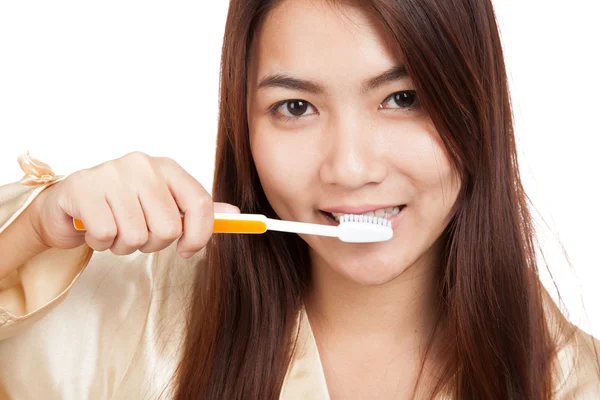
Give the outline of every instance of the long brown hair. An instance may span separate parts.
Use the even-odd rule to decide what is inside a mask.
[[[428,112],[463,183],[450,223],[444,235],[446,242],[439,273],[440,324],[446,350],[442,370],[433,394],[446,390],[457,399],[547,399],[552,395],[552,363],[557,346],[550,334],[544,311],[545,293],[538,277],[533,230],[527,199],[520,180],[513,130],[511,107],[501,44],[491,0],[372,0],[359,3],[380,20],[391,40],[402,54],[424,108]],[[215,235],[207,247],[205,259],[197,274],[182,359],[178,369],[176,399],[278,399],[294,343],[294,325],[310,282],[310,264],[307,245],[295,235]],[[260,21],[279,1],[257,0],[230,0],[222,53],[220,107],[213,200],[238,204],[243,212],[275,215],[262,190],[250,152],[246,106],[246,65],[250,46]]]

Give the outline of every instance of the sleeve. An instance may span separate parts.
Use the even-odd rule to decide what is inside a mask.
[[[77,279],[91,258],[93,250],[86,245],[69,250],[50,249],[38,255],[16,269],[0,281],[0,340],[17,334],[47,314],[65,299],[72,285]],[[65,177],[55,175],[49,167],[26,154],[19,157],[19,162],[26,175],[18,182],[0,186],[0,237],[9,225],[13,223],[42,191]]]

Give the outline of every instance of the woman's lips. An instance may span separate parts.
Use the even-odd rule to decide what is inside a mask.
[[[394,230],[398,227],[407,207],[406,205],[400,205],[400,212],[396,215],[384,218],[392,223],[392,229]],[[322,217],[327,224],[336,226],[340,224],[327,212],[323,210],[319,210]]]

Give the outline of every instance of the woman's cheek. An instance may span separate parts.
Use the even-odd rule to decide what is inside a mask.
[[[251,138],[253,157],[261,183],[269,201],[275,210],[279,213],[278,209],[287,208],[293,209],[295,204],[300,202],[302,198],[307,197],[314,188],[314,179],[317,175],[319,161],[317,148],[306,140],[291,137],[294,133],[287,132],[283,133],[270,131],[265,129]]]

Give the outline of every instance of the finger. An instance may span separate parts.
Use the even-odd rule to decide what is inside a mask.
[[[148,230],[142,208],[138,198],[137,194],[125,187],[120,186],[106,198],[111,209],[117,226],[117,234],[114,242],[110,249],[115,255],[126,255],[134,252],[147,243],[148,239]]]
[[[148,230],[148,242],[138,250],[147,253],[155,252],[163,249],[170,245],[173,241],[181,236],[182,232],[182,222],[179,208],[167,186],[164,184],[145,187],[140,191],[139,198],[145,217]]]
[[[177,246],[177,253],[184,258],[188,258],[203,248],[211,237],[213,228],[214,214],[212,199],[208,193],[196,179],[180,167],[168,162],[165,166],[164,175],[170,191],[179,208],[184,215],[183,224],[183,234],[179,240]]]
[[[239,214],[240,210],[237,206],[227,203],[218,202],[214,202],[214,212],[217,213],[235,213]]]
[[[105,198],[98,196],[99,200],[87,200],[81,207],[81,212],[78,218],[81,219],[86,227],[85,238],[86,243],[93,249],[97,251],[104,251],[108,249],[112,246],[117,234],[117,226],[111,209]]]

